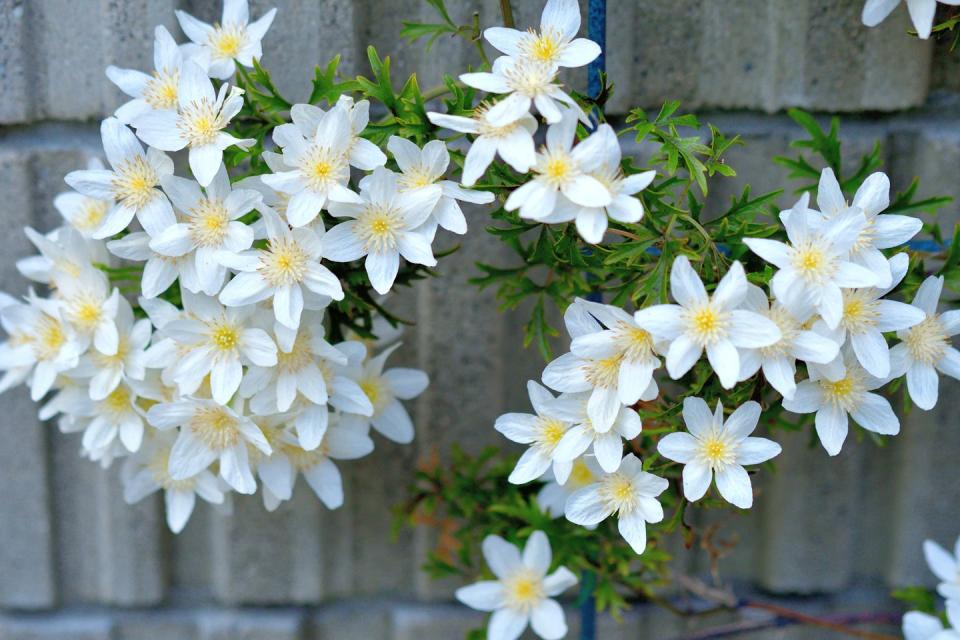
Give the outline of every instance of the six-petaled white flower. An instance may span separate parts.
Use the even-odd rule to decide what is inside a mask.
[[[556,481],[562,484],[568,479],[572,466],[572,462],[560,462],[554,456],[555,448],[573,424],[557,416],[554,410],[557,400],[547,389],[533,381],[528,381],[527,386],[529,398],[536,414],[518,413],[509,413],[499,416],[493,427],[511,441],[530,446],[523,454],[508,478],[511,483],[523,484],[539,478],[551,467]]]
[[[271,9],[259,19],[250,22],[248,0],[224,0],[221,23],[212,25],[201,21],[183,11],[176,11],[176,15],[184,34],[201,48],[198,59],[211,77],[224,80],[232,76],[235,70],[234,61],[246,67],[252,67],[254,61],[262,56],[262,39],[271,25],[277,10]]]
[[[503,27],[492,27],[484,30],[484,38],[500,51],[509,56],[564,67],[574,68],[587,65],[600,55],[601,50],[598,44],[586,38],[576,38],[581,23],[580,8],[576,0],[548,0],[542,12],[539,31],[530,30],[526,31]]]
[[[184,53],[164,26],[159,26],[155,29],[154,52],[154,71],[149,74],[137,70],[120,68],[112,65],[106,68],[106,76],[122,91],[133,99],[116,110],[115,115],[123,124],[130,124],[141,115],[153,110],[165,110],[176,109],[178,105],[178,91],[180,74],[184,61]]]

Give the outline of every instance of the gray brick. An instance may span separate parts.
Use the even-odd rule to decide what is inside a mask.
[[[30,102],[30,82],[28,78],[27,67],[29,37],[26,33],[26,12],[23,0],[3,0],[0,4],[0,60],[0,83],[4,88],[0,101],[0,124],[11,122],[20,122],[26,119]]]
[[[71,615],[67,614],[49,618],[28,617],[18,618],[0,618],[0,637],[4,640],[112,640],[111,631],[112,625],[108,615]]]
[[[302,617],[298,612],[259,610],[247,610],[239,612],[211,612],[202,614],[198,621],[198,640],[298,640],[302,639]]]
[[[311,619],[309,637],[313,640],[353,640],[360,638],[373,640],[378,639],[386,639],[390,637],[388,612],[384,602],[353,599],[352,601],[321,607]]]

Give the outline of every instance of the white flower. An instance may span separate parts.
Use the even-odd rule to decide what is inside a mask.
[[[594,244],[600,243],[608,227],[608,218],[623,223],[637,223],[645,213],[641,200],[633,196],[647,187],[656,176],[656,171],[649,171],[625,177],[621,169],[621,150],[613,129],[605,125],[598,128],[594,135],[607,138],[607,142],[601,146],[605,155],[602,164],[589,174],[606,187],[612,199],[607,206],[598,206],[594,203],[587,204],[576,203],[564,196],[560,197],[552,214],[539,218],[539,221],[551,224],[575,220],[578,232],[585,241]]]
[[[495,126],[502,126],[516,121],[528,115],[532,105],[536,107],[545,120],[552,125],[563,118],[563,105],[575,113],[577,118],[585,124],[589,123],[585,113],[556,81],[559,67],[551,63],[502,56],[494,61],[491,72],[462,73],[459,77],[465,85],[494,94],[508,94],[489,109],[485,116],[488,122]]]
[[[782,338],[780,330],[773,321],[757,313],[739,308],[747,294],[747,281],[742,265],[736,260],[720,281],[712,295],[708,295],[702,281],[685,256],[677,256],[672,265],[670,279],[671,294],[678,304],[655,305],[635,312],[636,323],[651,333],[656,339],[669,341],[666,361],[667,371],[674,380],[688,373],[706,349],[708,359],[724,388],[731,388],[736,384],[740,369],[740,358],[738,349],[770,346]]]
[[[349,117],[345,108],[334,107],[319,118],[312,136],[304,136],[303,130],[295,124],[282,125],[273,130],[274,141],[283,149],[282,160],[288,170],[261,175],[263,182],[274,189],[290,196],[286,209],[287,220],[292,226],[299,227],[309,224],[329,202],[360,202],[360,197],[348,188],[350,174],[349,151],[353,143],[353,135]]]
[[[113,355],[117,353],[119,338],[115,320],[119,304],[119,289],[111,288],[107,276],[92,266],[88,266],[75,278],[59,278],[55,279],[63,307],[63,317],[89,345],[91,338],[95,348],[104,355]]]
[[[936,11],[937,0],[905,0],[913,24],[920,38],[926,39],[930,36]],[[867,0],[864,6],[862,14],[862,22],[869,27],[876,26],[886,18],[899,4],[901,0]],[[960,5],[960,0],[938,0],[947,5]]]
[[[525,173],[536,163],[536,153],[533,137],[537,129],[536,119],[528,114],[512,122],[501,125],[494,125],[487,118],[488,106],[480,105],[475,110],[472,118],[431,112],[427,113],[429,119],[435,125],[463,133],[471,134],[475,136],[465,158],[461,179],[464,186],[472,186],[484,173],[497,154],[514,169],[520,173]]]
[[[262,39],[271,25],[277,10],[273,8],[255,22],[250,22],[248,4],[247,0],[224,0],[222,18],[219,24],[209,25],[180,10],[175,12],[184,34],[201,47],[199,58],[211,77],[223,80],[232,76],[235,70],[234,61],[246,67],[252,67],[254,60],[262,56]]]
[[[808,367],[810,378],[799,383],[793,398],[785,398],[782,405],[786,410],[800,414],[816,412],[815,423],[817,434],[825,450],[832,456],[839,453],[848,432],[848,415],[863,428],[882,435],[894,435],[900,432],[900,424],[887,399],[871,391],[883,385],[885,381],[871,376],[861,368],[849,350],[844,350],[843,355],[845,370],[843,377],[832,381],[815,364]]]
[[[523,31],[502,27],[492,27],[484,30],[484,38],[500,51],[510,56],[570,68],[585,66],[602,53],[598,44],[586,38],[576,38],[581,22],[580,9],[576,0],[548,0],[542,13],[539,32],[533,30]]]
[[[344,498],[342,477],[333,460],[353,460],[366,456],[374,450],[374,443],[365,432],[334,422],[325,432],[319,445],[311,450],[304,449],[288,434],[281,435],[274,451],[264,460],[258,462],[258,471],[265,489],[278,501],[290,499],[297,474],[302,473],[306,482],[327,508],[334,509],[341,507]]]
[[[747,380],[762,368],[764,378],[786,398],[792,397],[795,391],[796,360],[819,364],[828,364],[838,356],[840,347],[838,343],[816,332],[804,328],[804,324],[778,302],[771,302],[763,290],[756,286],[748,283],[748,292],[742,307],[772,320],[780,330],[782,338],[771,345],[755,349],[740,349],[740,368],[739,381]]]
[[[662,521],[664,516],[663,509],[656,497],[669,487],[668,480],[643,471],[641,461],[632,454],[626,454],[617,471],[603,475],[597,482],[576,491],[567,500],[565,511],[566,518],[577,525],[596,525],[615,513],[618,518],[618,530],[636,553],[642,554],[646,545],[646,522],[655,523]]]
[[[878,378],[886,378],[891,372],[890,350],[882,333],[893,331],[902,331],[916,325],[926,319],[925,311],[899,301],[880,299],[900,283],[908,269],[909,255],[901,253],[890,260],[893,276],[888,288],[847,289],[843,291],[843,315],[838,327],[832,331],[819,322],[813,326],[839,344],[848,340],[859,363],[870,374]]]
[[[938,593],[948,600],[955,600],[960,601],[960,536],[954,544],[954,551],[952,555],[942,547],[932,540],[926,540],[923,544],[924,555],[930,569],[941,581],[937,588]]]
[[[435,185],[411,191],[402,192],[398,190],[397,174],[379,166],[361,189],[361,203],[331,202],[328,210],[333,216],[352,218],[335,226],[321,239],[322,253],[327,259],[337,262],[349,262],[366,256],[365,267],[372,286],[380,294],[390,291],[399,269],[399,259],[401,255],[409,262],[429,266],[437,265],[428,240],[418,229],[426,221],[442,194],[440,187]]]
[[[817,202],[825,218],[829,219],[845,213],[849,209],[857,210],[864,214],[866,223],[849,251],[849,262],[863,266],[877,276],[876,286],[882,288],[892,288],[893,275],[890,264],[881,250],[899,246],[907,242],[922,229],[922,220],[913,217],[882,213],[889,205],[890,182],[888,177],[880,172],[870,175],[856,192],[852,204],[848,206],[838,182],[830,167],[823,169],[819,185]]]
[[[374,429],[392,441],[404,444],[411,442],[414,437],[414,427],[410,417],[400,400],[410,400],[420,395],[428,387],[429,379],[425,371],[409,368],[392,368],[384,371],[385,361],[401,344],[397,343],[366,361],[357,382],[369,400],[373,408],[372,416],[363,420],[370,423]]]
[[[846,256],[858,239],[867,221],[862,212],[853,209],[824,221],[817,212],[808,209],[809,194],[805,193],[790,211],[781,214],[790,244],[763,238],[744,238],[744,243],[756,254],[779,269],[771,281],[772,290],[776,298],[797,317],[807,318],[816,310],[830,329],[837,328],[843,313],[842,288],[873,287],[877,281],[877,276],[869,270],[848,260]]]
[[[88,196],[75,191],[59,193],[53,200],[54,206],[68,224],[86,238],[93,238],[93,234],[98,230],[109,212],[114,205],[112,198],[101,199]],[[98,171],[105,170],[101,159],[93,157],[87,163],[87,170]]]
[[[194,256],[189,254],[179,257],[170,257],[157,252],[149,247],[153,238],[164,230],[151,228],[147,231],[132,232],[118,239],[106,243],[107,249],[113,254],[124,259],[139,262],[145,262],[141,276],[141,292],[144,298],[153,299],[165,291],[179,278],[182,286],[191,291],[200,291],[202,287]]]
[[[178,88],[180,75],[184,60],[184,54],[166,28],[162,25],[155,28],[154,55],[154,71],[150,74],[136,70],[119,68],[110,64],[106,69],[106,76],[126,94],[133,98],[116,110],[115,115],[123,124],[130,124],[141,115],[153,110],[176,109],[178,104]]]
[[[949,338],[960,332],[960,311],[956,310],[938,314],[937,309],[944,282],[944,277],[929,276],[920,286],[911,304],[925,313],[927,318],[911,328],[898,332],[897,336],[902,342],[890,349],[891,377],[897,377],[906,374],[908,391],[913,402],[922,409],[929,410],[936,405],[938,397],[938,371],[960,380],[960,352],[950,345]]]
[[[101,263],[109,265],[110,261],[109,256],[104,250],[104,244],[100,241],[86,238],[72,227],[62,226],[45,235],[41,234],[30,227],[24,229],[25,234],[40,254],[17,260],[16,265],[18,271],[26,278],[48,285],[77,277],[92,264]]]
[[[228,265],[239,272],[223,289],[218,299],[226,306],[242,306],[272,298],[275,317],[279,323],[292,330],[297,329],[304,306],[314,309],[325,307],[330,299],[343,300],[344,294],[339,279],[327,268],[321,264],[321,240],[313,230],[305,227],[291,229],[269,208],[263,207],[261,213],[266,225],[268,240],[267,247],[224,258]]]
[[[148,383],[124,380],[102,399],[94,401],[89,398],[88,394],[76,393],[77,389],[70,388],[70,402],[66,409],[70,414],[84,419],[76,423],[76,428],[84,430],[82,444],[85,451],[92,454],[95,459],[116,445],[118,439],[124,451],[135,452],[140,448],[144,433],[144,410],[137,402],[142,398],[153,401],[161,398],[155,389]]]
[[[150,240],[149,249],[161,255],[193,261],[193,270],[198,276],[199,289],[188,288],[195,293],[201,292],[214,297],[220,290],[228,273],[222,256],[243,251],[251,247],[254,239],[253,229],[239,221],[240,217],[261,206],[262,198],[258,191],[241,189],[232,190],[225,166],[221,165],[204,192],[196,181],[169,175],[162,180],[163,188],[175,205],[183,214],[183,221],[172,224],[158,233]]]
[[[211,504],[223,504],[224,495],[215,476],[208,470],[204,469],[192,477],[181,480],[173,480],[168,470],[169,457],[175,440],[175,433],[159,431],[154,433],[136,455],[127,460],[122,477],[124,488],[124,499],[127,504],[134,504],[159,490],[163,490],[167,525],[173,533],[180,533],[188,521],[194,509],[197,495]]]
[[[0,312],[0,323],[9,338],[0,344],[0,368],[6,371],[0,384],[0,390],[6,390],[28,379],[32,401],[38,401],[53,387],[58,375],[76,367],[86,344],[64,319],[61,306],[57,301],[38,298],[31,290],[26,304],[6,299]]]
[[[364,171],[370,171],[385,164],[387,158],[381,149],[371,141],[360,136],[369,123],[369,101],[365,100],[354,102],[353,98],[342,94],[333,108],[346,114],[350,132],[347,147],[347,160],[350,165]],[[324,119],[327,112],[314,105],[300,103],[292,106],[290,111],[293,124],[297,126],[302,137],[308,140],[313,140],[317,131]]]
[[[542,531],[534,531],[528,539],[522,552],[515,546],[496,535],[488,535],[482,543],[483,555],[496,580],[478,582],[458,589],[455,595],[460,602],[478,611],[493,612],[488,625],[487,640],[515,640],[522,635],[529,623],[534,633],[545,640],[558,640],[566,635],[567,627],[562,607],[553,599],[577,583],[576,576],[565,567],[559,567],[555,572],[548,574],[552,560],[552,552],[548,538]]]
[[[760,464],[780,454],[781,446],[768,439],[750,436],[756,427],[760,416],[760,405],[750,400],[739,407],[725,421],[722,404],[718,401],[715,414],[711,414],[707,404],[702,398],[686,397],[683,404],[683,417],[689,433],[677,432],[668,434],[659,441],[657,450],[664,457],[684,465],[682,475],[685,498],[692,502],[704,497],[714,477],[721,496],[728,502],[742,509],[749,509],[754,501],[750,478],[743,465]]]
[[[147,411],[147,418],[151,425],[161,430],[179,427],[179,434],[170,452],[167,469],[171,479],[175,481],[188,480],[207,468],[215,461],[219,461],[219,475],[238,493],[251,494],[257,489],[250,466],[247,445],[251,445],[266,454],[270,454],[272,450],[260,429],[250,420],[219,401],[186,398],[174,402],[156,404]]]
[[[564,483],[560,483],[552,469],[548,469],[546,475],[547,479],[546,483],[537,495],[538,506],[553,518],[563,517],[567,498],[575,491],[588,485],[595,483],[604,473],[592,456],[583,456],[573,462],[569,475]]]
[[[75,374],[78,377],[90,377],[89,390],[90,398],[95,401],[103,400],[118,387],[122,380],[143,380],[145,376],[145,348],[150,341],[152,330],[150,321],[146,319],[135,321],[133,311],[126,299],[120,297],[115,321],[118,332],[118,344],[116,352],[110,355],[104,354],[95,349],[88,352]]]
[[[435,229],[437,225],[453,233],[464,234],[467,230],[467,222],[457,200],[482,205],[493,201],[494,195],[489,192],[463,189],[455,182],[443,179],[449,164],[449,155],[445,142],[438,140],[431,140],[421,149],[415,144],[403,138],[391,136],[388,142],[388,148],[393,155],[402,174],[397,180],[401,192],[419,189],[437,184],[442,188],[442,194],[431,213],[431,219],[426,223]]]
[[[960,640],[960,601],[947,600],[946,605],[946,615],[951,628],[945,628],[939,617],[921,612],[913,611],[906,613],[903,618],[903,629],[905,640]]]
[[[575,336],[571,344],[571,354],[593,363],[592,370],[598,370],[616,363],[618,368],[616,387],[619,400],[623,405],[631,406],[642,398],[651,400],[658,392],[652,373],[661,366],[661,360],[656,356],[653,336],[636,323],[633,315],[617,307],[593,302],[578,298],[573,304],[582,306],[606,328]],[[562,389],[566,391],[577,391],[586,389]],[[609,364],[600,366],[601,361]]]
[[[144,227],[153,226],[165,226],[175,221],[171,205],[165,196],[158,188],[161,178],[173,173],[173,162],[168,156],[154,148],[149,148],[146,153],[134,134],[116,118],[110,117],[101,123],[101,132],[103,148],[112,170],[82,170],[69,173],[64,180],[81,194],[97,199],[115,202],[90,236],[99,239],[115,235],[127,227],[135,215]]]
[[[556,400],[548,390],[533,381],[528,381],[527,386],[530,401],[536,415],[521,413],[509,413],[499,416],[494,425],[495,429],[511,441],[531,445],[522,455],[508,479],[513,484],[524,484],[540,477],[551,467],[557,482],[562,483],[566,481],[572,468],[572,462],[559,462],[553,457],[557,446],[572,424],[555,415],[553,410]]]
[[[604,207],[612,203],[612,195],[607,186],[590,173],[601,167],[609,152],[607,148],[611,143],[611,139],[606,130],[610,128],[607,124],[601,124],[594,133],[574,146],[577,121],[572,112],[567,110],[560,120],[548,127],[545,147],[538,153],[532,169],[535,175],[532,179],[513,191],[506,200],[504,207],[508,212],[519,209],[521,217],[539,220],[549,217],[555,210],[561,195],[576,204],[593,207]],[[612,142],[616,144],[615,133]]]
[[[189,165],[196,180],[205,187],[210,184],[223,161],[223,150],[231,146],[246,148],[256,142],[251,139],[239,139],[223,131],[243,106],[242,90],[224,83],[217,93],[203,70],[196,62],[188,61],[182,67],[178,88],[178,109],[154,110],[141,114],[132,123],[139,137],[150,146],[165,151],[177,151],[189,147]]]
[[[212,398],[223,406],[228,403],[241,384],[244,364],[268,367],[277,365],[277,352],[275,343],[263,329],[248,326],[253,311],[253,307],[225,308],[214,299],[200,295],[190,296],[184,293],[185,308],[191,315],[170,322],[162,327],[164,334],[169,335],[176,344],[177,357],[170,367],[172,378],[181,394],[188,395],[195,392],[209,373]],[[156,367],[158,363],[155,355],[148,351],[148,366]]]
[[[616,471],[620,464],[623,453],[623,439],[632,440],[638,436],[643,428],[638,413],[629,407],[620,406],[609,426],[602,427],[593,422],[588,414],[590,393],[564,393],[556,400],[555,411],[558,416],[574,425],[562,437],[555,450],[554,457],[558,461],[571,463],[591,448],[601,468],[607,472]],[[654,395],[642,399],[650,400]]]

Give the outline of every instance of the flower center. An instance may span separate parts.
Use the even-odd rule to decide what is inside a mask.
[[[385,391],[379,379],[375,378],[366,378],[359,381],[359,386],[376,410],[379,404],[386,399]]]
[[[522,611],[528,611],[543,599],[545,595],[541,578],[527,569],[520,569],[504,582],[506,600],[510,608]]]
[[[568,424],[554,418],[538,417],[536,423],[536,444],[548,454],[552,453],[563,437],[566,433],[568,428]]]
[[[852,367],[847,370],[847,376],[837,381],[832,381],[825,379],[819,381],[825,399],[828,403],[849,413],[858,406],[860,394],[863,389],[862,376],[858,370]]]
[[[609,387],[616,386],[618,381],[622,356],[618,355],[605,359],[589,360],[583,366],[586,379],[593,387]]]
[[[235,58],[247,41],[247,33],[244,25],[228,23],[222,26],[215,26],[209,37],[208,41],[209,45],[216,55],[216,57],[225,58]]]
[[[936,364],[943,356],[949,344],[946,332],[937,315],[927,318],[920,323],[907,330],[903,341],[907,346],[908,352],[915,361],[931,365]]]
[[[225,318],[214,323],[210,328],[210,340],[215,348],[223,354],[232,353],[237,349],[239,342],[239,332],[235,326],[229,323]]]
[[[107,201],[90,198],[85,198],[78,215],[73,218],[72,223],[75,228],[82,232],[87,232],[91,231],[99,226],[109,209],[110,204]]]
[[[634,361],[647,359],[653,355],[653,339],[649,332],[641,328],[626,322],[620,322],[614,330],[614,340],[622,353],[625,360]]]
[[[880,316],[878,309],[878,302],[870,298],[860,290],[844,290],[844,299],[843,316],[841,322],[842,326],[852,333],[861,333],[875,326]]]
[[[412,190],[432,185],[436,180],[429,170],[422,166],[418,166],[409,172],[401,175],[398,179],[398,184],[402,190]]]
[[[607,504],[609,508],[622,514],[627,514],[637,506],[638,502],[632,479],[621,473],[617,472],[605,476],[600,487],[600,496]]]
[[[196,208],[190,211],[193,218],[189,225],[189,232],[195,243],[201,246],[212,247],[221,246],[227,234],[230,221],[228,211],[221,200],[202,198]]]
[[[178,102],[178,92],[179,74],[178,70],[169,71],[165,69],[153,72],[153,77],[148,80],[144,89],[143,98],[153,109],[176,109]]]
[[[43,313],[36,329],[36,340],[32,342],[32,349],[35,356],[38,360],[52,360],[56,358],[67,339],[66,334],[61,323],[53,317]]]
[[[833,275],[836,269],[836,261],[821,248],[812,241],[807,242],[795,248],[792,258],[793,267],[799,273],[801,277],[809,282],[822,282]]]
[[[191,146],[202,146],[212,143],[227,123],[220,112],[209,99],[204,98],[199,100],[195,100],[181,110],[177,125],[181,135]]]
[[[706,346],[726,337],[729,313],[715,308],[708,303],[700,307],[685,312],[689,337],[702,346]]]
[[[534,60],[521,60],[504,70],[504,77],[510,89],[528,97],[534,98],[547,93],[552,87],[553,81],[557,74],[557,69],[553,64]]]
[[[287,286],[302,282],[307,274],[309,263],[309,254],[292,238],[279,237],[270,241],[268,251],[262,251],[260,256],[261,264],[259,269],[264,279],[274,287]]]
[[[579,173],[573,160],[566,151],[558,151],[544,150],[544,158],[538,164],[535,169],[545,180],[550,185],[558,188],[573,178]]]
[[[309,346],[311,342],[312,338],[308,331],[301,325],[299,332],[289,353],[278,349],[277,354],[278,361],[277,366],[280,373],[296,373],[300,371],[313,361],[312,352]]]
[[[486,115],[491,105],[482,103],[474,109],[474,119],[477,123],[479,128],[478,131],[479,136],[494,138],[503,138],[513,133],[522,124],[520,119],[506,125],[498,126],[490,124],[487,120]]]
[[[862,229],[855,242],[851,248],[849,253],[855,255],[867,248],[873,247],[876,239],[875,218],[868,218],[865,225]]]
[[[126,336],[120,335],[118,341],[117,352],[113,355],[105,355],[95,350],[91,351],[91,358],[98,369],[121,367],[129,354],[129,341]]]
[[[308,451],[294,445],[285,443],[281,448],[282,453],[286,455],[290,461],[292,466],[298,471],[302,471],[311,468],[320,462],[329,455],[329,446],[324,438],[320,445],[314,450]]]
[[[774,322],[781,331],[781,339],[769,346],[760,348],[760,354],[762,359],[767,359],[779,357],[786,355],[791,347],[800,330],[800,325],[789,311],[778,303],[774,303],[767,314],[768,319]]]
[[[98,404],[103,412],[115,417],[131,412],[131,395],[128,389],[122,383],[102,401]]]
[[[315,191],[324,191],[334,184],[346,182],[349,176],[349,170],[342,155],[336,153],[329,148],[314,144],[304,154],[300,161],[301,173],[308,187]]]
[[[235,445],[240,440],[240,433],[237,420],[221,407],[199,407],[188,425],[194,436],[210,449],[216,451],[221,451]]]
[[[573,464],[568,481],[571,488],[580,488],[589,485],[595,481],[595,477],[593,473],[583,460],[582,458],[578,458]]]
[[[710,435],[701,441],[699,453],[702,460],[713,468],[718,470],[722,469],[735,461],[735,452],[734,448],[721,432],[713,431]]]
[[[140,155],[125,161],[115,169],[115,174],[112,181],[112,187],[115,199],[126,205],[136,209],[142,208],[159,194],[154,188],[159,182],[158,176],[152,166]]]
[[[403,218],[397,210],[371,205],[357,219],[356,231],[362,242],[367,252],[380,253],[393,250],[397,247],[397,239],[404,226]]]
[[[520,48],[523,55],[533,60],[544,63],[556,63],[562,49],[563,39],[562,34],[555,29],[547,28],[539,34],[531,28],[521,42]]]
[[[102,305],[103,301],[98,297],[88,292],[80,292],[70,300],[67,307],[67,316],[70,321],[86,332],[93,331],[100,322],[102,315]]]

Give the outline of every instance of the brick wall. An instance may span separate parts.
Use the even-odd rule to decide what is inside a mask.
[[[324,638],[455,638],[478,619],[469,611],[448,605],[451,584],[432,584],[417,570],[431,535],[403,533],[395,544],[389,540],[389,506],[398,502],[418,456],[458,441],[472,448],[499,440],[491,425],[504,410],[525,410],[524,383],[543,367],[534,352],[520,353],[522,314],[498,315],[493,297],[466,284],[476,259],[507,258],[476,212],[462,251],[440,265],[445,278],[422,284],[396,305],[401,315],[418,319],[401,356],[429,372],[434,384],[415,406],[418,441],[404,448],[381,440],[370,458],[344,465],[346,506],[327,512],[301,485],[292,502],[267,515],[256,498],[238,498],[231,518],[200,505],[185,532],[174,538],[165,529],[158,497],[131,508],[123,504],[118,479],[76,456],[80,442],[36,421],[36,408],[21,389],[0,397],[0,639]],[[860,0],[610,0],[609,70],[618,87],[613,111],[679,98],[729,133],[742,133],[749,144],[728,157],[741,176],[715,186],[712,197],[726,199],[745,181],[762,190],[784,187],[785,173],[768,161],[800,133],[780,111],[789,106],[851,114],[843,120],[848,152],[854,156],[880,138],[895,187],[922,176],[921,195],[945,193],[960,197],[960,100],[960,54],[906,37],[908,21],[902,8],[877,30],[859,25]],[[780,436],[786,450],[753,511],[727,523],[742,539],[738,551],[721,566],[731,576],[769,592],[822,594],[804,605],[821,609],[886,607],[882,593],[889,586],[930,580],[918,546],[925,536],[948,542],[960,532],[954,508],[960,489],[960,431],[949,398],[959,385],[946,383],[937,411],[911,414],[900,435],[883,448],[852,440],[836,460],[807,445],[806,435]],[[154,24],[164,24],[178,35],[172,9],[180,7],[212,21],[220,10],[213,0],[0,0],[0,214],[10,231],[1,239],[0,284],[6,292],[24,291],[13,262],[31,251],[19,228],[28,224],[47,229],[58,222],[51,201],[66,174],[99,150],[98,121],[122,101],[102,72],[105,65],[148,67]],[[466,64],[470,54],[457,42],[440,40],[429,53],[397,39],[401,20],[432,17],[432,9],[418,0],[253,0],[254,16],[276,4],[281,9],[265,43],[264,62],[289,97],[304,99],[313,65],[340,52],[347,71],[360,71],[366,42],[394,56],[396,79],[416,69],[425,88]],[[685,624],[643,607],[607,638],[679,632]],[[488,25],[498,20],[496,0],[447,2],[456,18],[464,19],[477,7]],[[534,23],[541,2],[514,1],[517,23]],[[695,552],[683,552],[681,566],[692,572],[706,572],[706,560]],[[768,638],[811,637],[780,631]],[[957,205],[943,219],[956,220]]]

